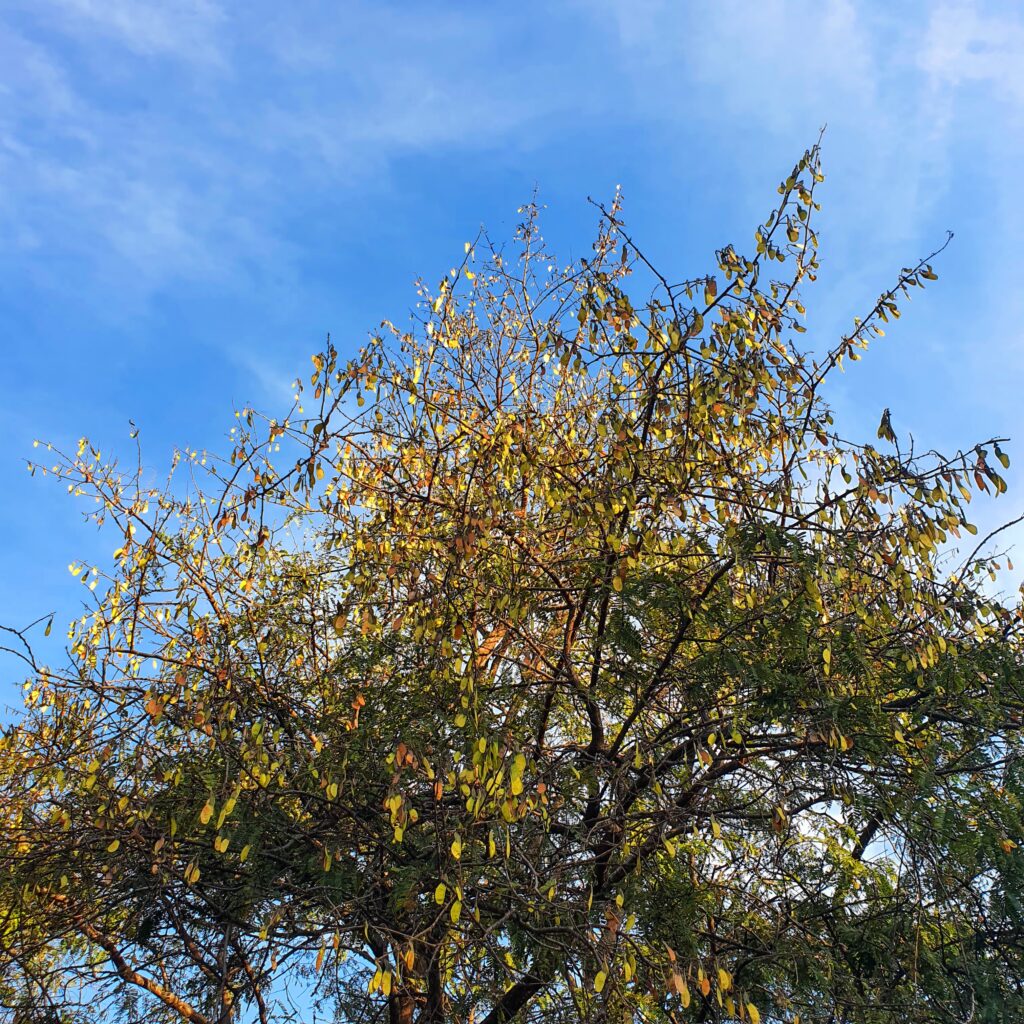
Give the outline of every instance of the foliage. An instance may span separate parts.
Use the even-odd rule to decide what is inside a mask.
[[[182,451],[165,487],[105,459],[86,442],[49,465],[118,537],[112,572],[75,565],[95,604],[70,630],[68,669],[33,666],[24,715],[4,733],[0,757],[0,994],[17,1020],[290,1020],[298,994],[348,1021],[542,1020],[857,1022],[1007,1020],[1024,1014],[1020,611],[986,594],[986,545],[956,561],[972,491],[1003,491],[999,438],[947,457],[901,445],[885,412],[876,445],[843,439],[822,397],[826,380],[867,346],[911,289],[935,277],[927,261],[906,269],[847,337],[816,359],[794,345],[804,312],[797,286],[817,275],[814,190],[822,178],[815,146],[782,184],[750,258],[722,248],[713,274],[676,285],[657,272],[624,231],[618,199],[603,215],[592,255],[562,269],[546,251],[530,206],[510,256],[480,237],[435,290],[425,287],[410,331],[388,325],[347,365],[329,344],[285,420],[240,413],[227,458]]]

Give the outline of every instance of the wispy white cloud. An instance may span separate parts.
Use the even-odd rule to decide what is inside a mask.
[[[644,58],[634,70],[660,76],[666,69],[674,68],[680,88],[696,80],[709,82],[715,90],[701,97],[706,113],[723,115],[732,108],[756,105],[764,124],[784,129],[800,123],[808,108],[818,107],[824,95],[858,105],[870,100],[875,91],[873,40],[858,5],[848,0],[767,0],[753,5],[742,0],[706,0],[683,7],[668,0],[638,0],[633,5],[607,0],[596,5],[602,11],[602,19],[614,26],[624,47]],[[663,92],[651,94],[651,99],[664,101],[668,97]]]
[[[35,0],[33,8],[46,10],[56,29],[106,37],[119,43],[135,53],[146,56],[165,54],[181,60],[221,63],[222,53],[219,32],[226,19],[221,6],[211,0],[41,0]]]
[[[0,114],[0,218],[5,228],[0,260],[17,260],[42,285],[60,283],[53,271],[61,257],[74,257],[95,286],[130,280],[138,301],[172,280],[236,281],[256,253],[285,273],[293,250],[280,229],[290,199],[317,189],[381,188],[395,159],[419,151],[513,143],[517,134],[566,102],[564,91],[532,87],[522,74],[529,61],[502,61],[502,23],[448,12],[399,10],[367,3],[349,4],[342,19],[334,8],[227,12],[209,0],[34,0],[0,29],[0,86],[6,101]],[[29,269],[21,262],[35,253],[41,258]]]
[[[151,122],[146,104],[135,99],[107,104],[90,92],[89,76],[61,51],[9,27],[0,29],[3,103],[0,115],[0,215],[7,241],[0,244],[0,259],[30,273],[41,286],[62,284],[60,264],[68,259],[82,259],[81,270],[93,278],[91,286],[133,278],[147,291],[169,275],[211,272],[216,265],[210,241],[236,228],[207,200],[209,185],[199,181],[200,163],[187,149],[188,132],[162,134],[166,126]]]
[[[762,161],[749,158],[767,144],[790,153],[811,141],[820,127],[828,124],[827,155],[840,187],[830,186],[832,204],[854,201],[846,186],[873,196],[873,207],[889,239],[902,242],[913,235],[945,185],[945,149],[925,108],[924,84],[916,62],[920,28],[903,7],[893,9],[846,0],[768,0],[754,5],[741,0],[719,0],[686,5],[683,15],[667,0],[641,0],[639,17],[633,17],[633,7],[608,0],[601,7],[617,30],[624,52],[631,54],[648,102],[664,120],[684,117],[701,125],[692,142],[699,151],[714,147],[719,159],[732,158],[731,174],[744,175],[744,162],[758,175],[763,174]]]
[[[965,83],[982,83],[991,89],[990,100],[1005,101],[1019,114],[1024,108],[1024,23],[1019,6],[1014,17],[1012,10],[990,11],[975,3],[938,3],[931,12],[919,59],[921,69],[943,85],[954,88]]]
[[[333,5],[257,5],[244,10],[204,0],[15,0],[0,36],[0,173],[7,253],[74,244],[62,221],[94,252],[93,273],[107,251],[113,264],[141,266],[149,287],[179,275],[222,277],[246,250],[276,251],[275,198],[312,186],[381,183],[395,157],[450,147],[513,146],[556,136],[558,115],[572,122],[613,109],[632,122],[684,126],[699,160],[702,134],[739,176],[764,173],[744,152],[768,141],[789,153],[828,120],[830,165],[840,171],[836,205],[870,192],[873,211],[894,247],[915,236],[950,185],[949,146],[954,119],[975,115],[991,100],[1016,111],[1024,102],[1024,11],[969,2],[886,6],[845,0],[719,0],[682,5],[666,0],[589,0],[562,8],[562,36],[543,37],[558,8],[520,13],[427,9],[358,2],[346,5],[343,18]],[[965,112],[959,90],[966,84],[979,88],[978,100]],[[566,45],[585,22],[593,34],[577,49]],[[586,55],[601,34],[608,49]],[[535,32],[521,33],[521,22],[532,18]]]
[[[1024,106],[1024,8],[1019,3],[963,2],[880,4],[838,0],[718,0],[678,6],[667,0],[637,0],[629,5],[607,0],[587,6],[616,36],[652,118],[685,119],[695,159],[712,149],[740,197],[750,194],[751,174],[763,175],[763,149],[795,151],[826,121],[826,260],[843,268],[835,292],[861,292],[885,261],[921,255],[942,239],[942,227],[958,228],[973,220],[979,202],[1000,208],[1000,217],[987,220],[986,258],[1006,243],[1016,248],[1024,207],[1020,200],[1016,169],[1024,158],[1024,138],[1018,129]],[[992,266],[993,275],[1005,289],[1004,267]],[[991,303],[990,312],[1006,308],[1005,300]]]
[[[0,33],[0,217],[4,230],[0,258],[43,285],[59,286],[63,257],[77,260],[77,270],[104,288],[128,279],[139,302],[174,279],[235,283],[251,271],[254,253],[284,272],[297,251],[282,227],[289,203],[322,189],[365,194],[386,184],[394,160],[417,153],[538,145],[557,138],[562,126],[614,115],[620,123],[647,124],[698,162],[714,151],[742,200],[762,195],[765,147],[779,152],[778,169],[828,121],[829,210],[855,209],[866,230],[836,233],[833,254],[851,290],[860,294],[881,262],[909,257],[926,230],[941,238],[933,217],[954,184],[953,148],[994,105],[1004,117],[1024,106],[1024,10],[979,3],[884,5],[842,0],[719,0],[680,5],[668,0],[595,0],[515,14],[354,2],[340,15],[332,5],[235,7],[199,0],[18,0]],[[998,167],[1020,157],[1020,141],[980,132]],[[1019,209],[1007,174],[989,200]],[[543,35],[558,15],[560,36]]]

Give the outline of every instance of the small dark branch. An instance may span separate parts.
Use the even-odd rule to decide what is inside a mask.
[[[851,853],[854,860],[859,861],[861,860],[867,848],[880,828],[882,823],[881,819],[877,813],[872,815],[867,824],[858,837],[857,841]]]
[[[504,1024],[512,1019],[541,991],[547,986],[547,981],[533,974],[528,974],[507,991],[483,1020],[480,1024]]]
[[[665,654],[652,675],[648,685],[621,727],[609,751],[610,755],[615,756],[636,720],[647,708],[648,703],[661,684],[665,674],[671,666],[697,611],[719,582],[735,563],[735,558],[729,558],[717,569],[701,592],[691,604],[692,611],[682,613],[676,633]]]
[[[39,671],[32,648],[27,638],[28,632],[36,626],[45,621],[52,623],[53,615],[41,617],[22,629],[18,629],[8,626],[0,625],[0,631],[13,637],[17,646],[11,647],[4,645],[0,645],[0,651],[11,654],[22,661],[35,673]],[[48,624],[47,633],[50,628]]]

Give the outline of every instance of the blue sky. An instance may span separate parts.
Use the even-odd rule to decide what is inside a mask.
[[[223,448],[234,407],[249,403],[273,413],[287,408],[290,385],[329,331],[343,352],[354,351],[383,317],[401,321],[415,301],[413,280],[441,276],[483,222],[498,239],[512,232],[517,207],[538,187],[551,246],[562,255],[586,253],[595,220],[586,196],[607,198],[622,184],[631,231],[660,265],[681,277],[705,272],[713,249],[733,240],[742,251],[775,197],[775,185],[827,121],[821,279],[807,294],[810,346],[824,349],[905,265],[956,233],[933,285],[830,395],[845,429],[873,434],[884,405],[921,446],[949,449],[999,433],[1019,439],[1007,450],[1021,461],[1024,299],[1018,281],[1024,224],[1024,6],[1018,2],[855,3],[841,0],[675,2],[648,0],[497,4],[339,3],[202,0],[5,0],[0,15],[0,424],[6,443],[0,451],[0,623],[17,625],[56,609],[59,622],[74,613],[81,593],[66,568],[75,557],[103,561],[117,544],[88,527],[61,487],[24,471],[35,436],[69,446],[86,434],[107,451],[130,454],[129,419],[140,425],[147,464],[164,469],[175,446]],[[1010,494],[979,518],[984,525],[1024,511],[1024,475],[1013,466]],[[13,698],[15,667],[1,661],[0,702]],[[59,657],[59,628],[42,651]]]

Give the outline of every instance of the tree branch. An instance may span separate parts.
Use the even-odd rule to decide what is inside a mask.
[[[87,922],[79,920],[78,925],[83,934],[102,948],[108,955],[118,974],[124,981],[144,989],[192,1024],[210,1024],[209,1019],[199,1012],[178,996],[152,979],[141,974],[133,969],[112,941]]]

